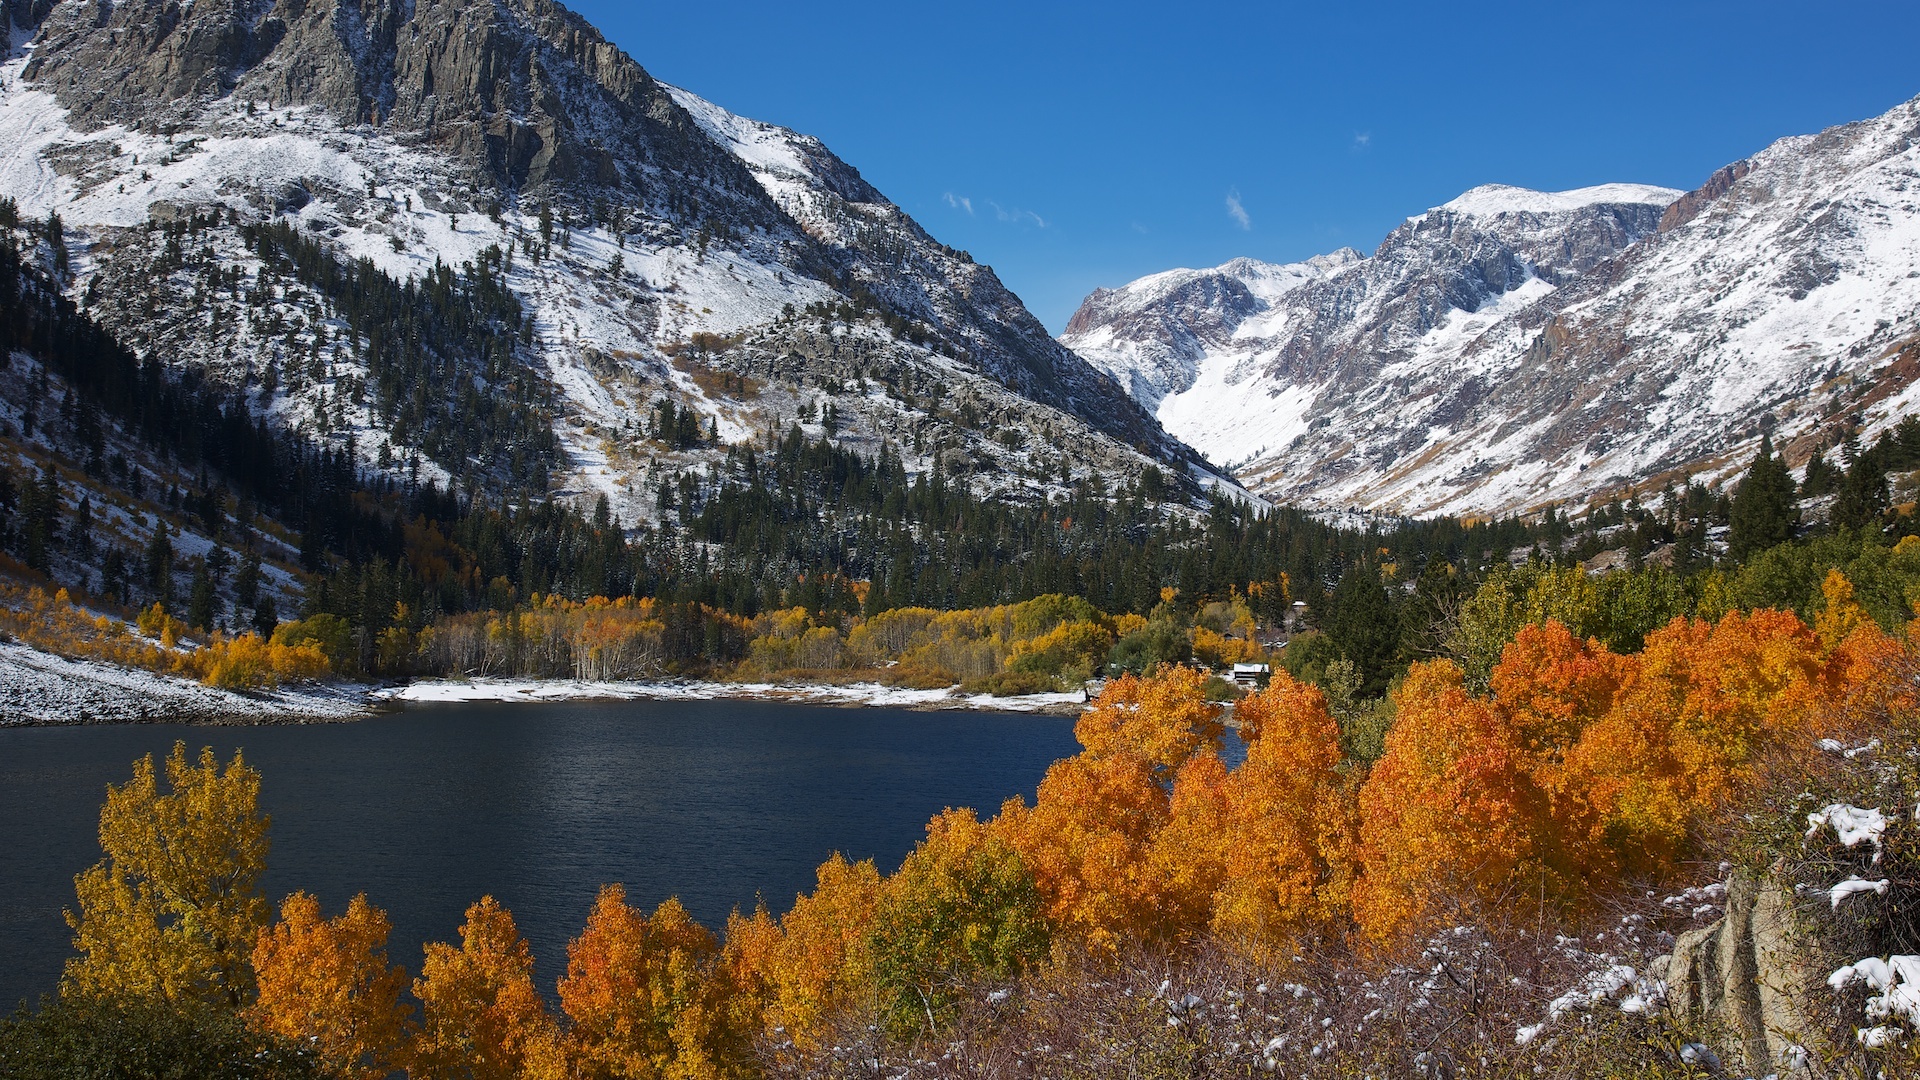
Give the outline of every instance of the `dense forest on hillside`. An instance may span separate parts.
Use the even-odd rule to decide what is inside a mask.
[[[347,345],[367,366],[375,413],[423,440],[481,438],[457,455],[496,464],[450,486],[356,464],[350,446],[318,447],[254,410],[251,394],[138,358],[60,294],[60,223],[24,223],[0,205],[0,342],[41,365],[21,428],[37,422],[54,457],[0,482],[0,547],[25,564],[25,583],[143,612],[158,603],[186,635],[257,633],[323,649],[339,675],[598,673],[602,677],[745,673],[853,678],[922,651],[892,677],[1005,690],[1049,688],[1167,661],[1275,660],[1308,681],[1346,680],[1360,700],[1378,700],[1411,662],[1459,653],[1494,594],[1517,608],[1545,609],[1621,651],[1673,618],[1768,604],[1811,615],[1824,568],[1862,565],[1915,525],[1908,506],[1893,508],[1888,478],[1920,466],[1920,423],[1909,421],[1872,444],[1815,456],[1798,485],[1768,448],[1731,492],[1691,485],[1604,504],[1573,520],[1552,509],[1533,519],[1394,521],[1344,529],[1292,508],[1260,510],[1218,495],[1196,512],[1154,468],[1114,490],[1089,477],[1053,501],[1014,503],[976,496],[964,478],[909,471],[891,446],[870,458],[798,429],[729,447],[724,462],[662,482],[656,522],[617,522],[602,501],[590,510],[484,477],[540,479],[552,449],[540,388],[515,362],[514,342],[526,325],[494,259],[401,285],[365,264],[345,265],[285,226],[244,229],[261,264],[252,291],[291,281],[322,292],[351,328]],[[177,558],[164,519],[120,546],[88,535],[79,504],[148,493],[108,436],[137,445],[196,480],[167,498],[186,524],[242,552],[270,551],[269,520],[290,533],[306,578],[302,610],[262,610],[224,554]],[[983,612],[972,630],[931,624],[877,651],[860,628],[892,612]],[[1002,634],[989,613],[1045,597],[1074,597],[1088,612]],[[164,226],[188,268],[196,232],[220,223],[192,220]],[[35,582],[63,551],[97,573]],[[706,437],[667,417],[648,430],[663,440]],[[449,407],[448,396],[481,391],[493,412]],[[1620,571],[1587,580],[1569,568],[1598,557]],[[1072,648],[1034,645],[1043,634],[1076,635]],[[58,461],[85,480],[63,488]],[[537,633],[552,638],[539,650],[516,643]],[[1898,598],[1874,602],[1886,623]],[[66,387],[56,407],[45,386]]]

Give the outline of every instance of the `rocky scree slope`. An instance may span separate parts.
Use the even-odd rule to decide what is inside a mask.
[[[1620,184],[1553,194],[1487,186],[1405,221],[1367,258],[1344,252],[1285,267],[1239,260],[1213,270],[1162,273],[1089,298],[1061,340],[1120,379],[1168,427],[1264,495],[1313,505],[1419,514],[1512,512],[1658,486],[1689,474],[1710,482],[1743,469],[1762,431],[1771,431],[1797,468],[1815,448],[1853,433],[1868,438],[1913,410],[1920,329],[1920,99],[1876,118],[1781,142],[1718,173],[1694,193]]]
[[[19,150],[0,169],[0,191],[32,219],[58,212],[67,231],[69,291],[139,347],[244,387],[282,421],[382,466],[479,484],[605,494],[628,522],[660,515],[653,493],[676,476],[723,460],[727,444],[760,439],[792,424],[872,449],[891,439],[915,469],[943,468],[1012,497],[1040,497],[1075,478],[1127,479],[1152,463],[1209,479],[1198,461],[1110,378],[1055,342],[989,269],[938,243],[813,138],[741,118],[653,78],[572,12],[544,0],[84,2],[17,7],[32,36],[0,73],[0,137]],[[467,309],[464,334],[447,341],[408,322],[368,318],[368,290],[413,304],[423,295]],[[460,394],[511,412],[455,439]],[[665,405],[693,417],[697,438],[656,438]],[[281,224],[318,252],[260,233]]]

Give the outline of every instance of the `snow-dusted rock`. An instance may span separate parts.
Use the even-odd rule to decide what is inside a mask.
[[[1488,185],[1405,221],[1369,256],[1276,268],[1241,260],[1211,271],[1174,271],[1092,295],[1061,340],[1120,379],[1168,427],[1263,495],[1329,509],[1473,513],[1521,510],[1692,474],[1708,480],[1737,474],[1764,429],[1798,466],[1835,419],[1859,419],[1869,439],[1920,404],[1920,98],[1876,118],[1778,142],[1689,193],[1621,183],[1552,194]],[[1264,297],[1248,282],[1249,267],[1298,282]]]

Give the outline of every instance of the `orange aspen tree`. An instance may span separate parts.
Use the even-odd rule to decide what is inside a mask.
[[[387,966],[386,945],[391,926],[384,912],[368,903],[364,894],[355,897],[343,914],[331,920],[322,918],[319,901],[307,893],[295,892],[282,903],[280,922],[261,932],[252,954],[259,996],[247,1013],[250,1025],[309,1047],[325,1070],[348,1080],[378,1080],[391,1074],[400,1063],[400,1053],[407,1037],[407,1010],[398,999],[408,980],[403,968]]]
[[[1046,904],[1046,914],[1060,939],[1111,956],[1123,941],[1164,940],[1168,930],[1163,899],[1168,886],[1152,856],[1155,835],[1169,819],[1169,799],[1148,762],[1135,754],[1120,752],[1108,757],[1076,756],[1050,766],[1031,809],[1017,798],[1006,803],[993,827],[1018,851]]]
[[[1521,755],[1513,733],[1490,703],[1466,692],[1460,671],[1447,660],[1413,665],[1396,695],[1397,719],[1386,740],[1385,751],[1360,792],[1362,874],[1354,884],[1353,913],[1362,931],[1377,943],[1387,944],[1500,893],[1535,849],[1537,798],[1519,769]]]
[[[570,942],[568,972],[557,984],[562,1008],[571,1021],[580,1074],[592,1078],[706,1077],[722,1075],[725,1048],[716,1044],[724,1034],[720,996],[713,978],[719,948],[712,934],[695,923],[676,899],[667,899],[649,918],[627,904],[623,885],[604,885],[580,936]]]
[[[1152,835],[1148,856],[1153,873],[1161,884],[1161,918],[1171,935],[1193,934],[1205,928],[1214,908],[1215,896],[1225,882],[1230,852],[1229,824],[1234,808],[1229,792],[1230,774],[1218,755],[1206,751],[1188,760],[1175,776],[1168,804],[1168,821]]]
[[[1225,878],[1213,901],[1211,928],[1250,953],[1270,959],[1290,954],[1291,946],[1312,927],[1343,919],[1349,909],[1356,844],[1355,792],[1340,770],[1342,761],[1338,729],[1318,688],[1296,682],[1279,671],[1267,690],[1240,700],[1235,711],[1243,733],[1252,732],[1247,758],[1223,783],[1228,813],[1218,835]]]
[[[1853,739],[1856,729],[1892,712],[1907,712],[1920,705],[1907,644],[1883,631],[1856,601],[1851,583],[1837,570],[1832,570],[1823,584],[1824,607],[1815,620],[1814,631],[1827,655],[1824,695],[1810,707],[1809,735]],[[1914,628],[1908,628],[1908,641],[1913,641]]]
[[[1651,635],[1612,711],[1588,727],[1567,757],[1567,767],[1601,816],[1621,866],[1631,871],[1658,872],[1672,865],[1696,821],[1719,810],[1753,779],[1758,756],[1765,747],[1805,742],[1811,733],[1823,670],[1820,642],[1810,629],[1791,613],[1763,610],[1749,614],[1729,613],[1716,624],[1680,618]]]
[[[1204,749],[1218,750],[1224,731],[1221,706],[1205,700],[1204,687],[1209,675],[1195,669],[1163,664],[1154,674],[1143,678],[1127,674],[1111,682],[1077,721],[1074,734],[1090,756],[1101,757],[1125,753],[1141,758],[1162,778],[1169,780],[1182,763]]]
[[[408,1074],[412,1080],[514,1080],[525,1072],[530,1058],[550,1050],[556,1029],[532,980],[533,959],[509,912],[490,896],[468,908],[458,947],[445,943],[428,944],[420,977],[413,982],[413,992],[422,1004],[421,1028],[409,1053]]]
[[[1614,874],[1619,869],[1604,836],[1606,822],[1581,777],[1569,771],[1565,758],[1586,730],[1612,712],[1623,688],[1638,662],[1613,653],[1595,641],[1579,639],[1557,620],[1524,626],[1504,651],[1490,678],[1495,705],[1518,740],[1519,767],[1546,796],[1553,826],[1541,836],[1541,857],[1570,886],[1583,876]]]

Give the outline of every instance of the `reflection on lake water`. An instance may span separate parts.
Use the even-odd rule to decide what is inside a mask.
[[[636,906],[678,895],[694,916],[717,931],[734,906],[749,912],[759,895],[778,913],[812,883],[813,870],[833,850],[894,868],[920,836],[927,818],[948,806],[971,806],[987,817],[1010,795],[1031,795],[1049,763],[1075,752],[1071,720],[1044,716],[813,707],[772,702],[700,701],[430,706],[354,724],[295,727],[215,728],[160,725],[0,730],[0,1004],[52,990],[70,946],[60,910],[73,904],[72,877],[100,857],[95,831],[106,784],[126,781],[133,759],[150,752],[159,760],[176,739],[214,747],[224,762],[237,746],[263,775],[262,806],[274,817],[266,894],[275,903],[297,887],[314,892],[331,915],[361,890],[393,917],[390,957],[417,972],[422,942],[455,939],[464,907],[488,893],[510,908],[533,947],[545,990],[565,970],[565,942],[580,929],[600,883],[622,881]]]

